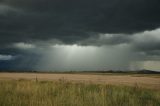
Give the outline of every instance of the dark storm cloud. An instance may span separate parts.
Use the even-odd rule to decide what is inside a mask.
[[[24,54],[22,55],[23,54],[16,56],[6,55],[8,56],[3,56],[3,60],[1,57],[0,60],[0,71],[5,69],[8,70],[27,70],[25,71],[29,70],[32,70],[37,63],[38,60],[39,62],[40,57],[39,55],[29,54]]]
[[[42,52],[35,48],[34,48],[29,47],[29,44],[27,48],[27,44],[25,45],[21,44],[23,45],[16,46],[15,44],[15,47],[0,48],[0,71],[3,70],[33,70],[34,66],[38,64],[36,63],[41,59],[42,55],[41,52],[42,54]]]
[[[111,68],[116,67],[114,68],[129,67],[130,63],[141,60],[155,60],[160,57],[160,36],[159,38],[160,30],[160,1],[158,0],[0,0],[0,68],[21,69],[33,69],[34,67],[38,67],[43,66],[44,63],[47,64],[46,69],[49,67],[54,68],[52,64],[57,65],[57,61],[59,62],[57,69],[61,67],[61,63],[65,62],[62,58],[68,59],[62,68],[66,67],[67,62],[69,67],[77,66],[82,65],[82,67],[86,65],[86,69],[91,68],[85,63],[90,63],[91,67],[94,63],[95,68],[97,68],[103,64],[105,68],[105,66],[112,66]],[[37,65],[40,60],[42,63],[39,65]],[[89,56],[91,59],[86,60]],[[73,59],[78,58],[77,61]],[[43,62],[42,60],[47,61]]]
[[[158,0],[0,0],[0,39],[1,45],[3,44],[17,42],[25,42],[32,41],[53,39],[57,39],[66,43],[74,43],[78,41],[86,39],[92,36],[95,36],[100,33],[125,33],[123,34],[130,33],[135,33],[141,31],[154,29],[160,26],[160,5],[159,7],[160,1]],[[125,37],[122,42],[126,40]],[[121,43],[121,41],[118,42]]]
[[[121,44],[130,43],[132,40],[129,35],[123,34],[101,34],[98,36],[93,36],[89,38],[78,42],[78,44],[86,46],[84,45],[90,45],[99,46],[108,45],[112,46],[113,45],[117,45]]]

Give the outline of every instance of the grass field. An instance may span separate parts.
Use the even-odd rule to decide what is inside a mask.
[[[24,80],[20,79],[18,80],[1,80],[0,83],[0,106],[160,106],[160,90],[156,90],[141,88],[136,85],[131,87],[127,86],[119,86],[109,85],[100,84],[78,83],[72,83],[70,80],[69,82],[62,79],[58,81],[46,81],[28,80]]]
[[[156,75],[148,74],[150,75],[138,74],[115,74],[117,73],[104,74],[94,73],[89,74],[89,73],[74,74],[64,73],[59,74],[53,73],[0,73],[0,80],[16,80],[23,79],[34,80],[36,79],[44,81],[56,81],[60,79],[63,79],[68,81],[77,82],[89,83],[100,84],[120,85],[134,86],[137,85],[141,87],[149,88],[153,89],[160,90],[160,74],[154,74]]]

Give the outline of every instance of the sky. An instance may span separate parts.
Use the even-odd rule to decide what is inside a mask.
[[[158,0],[0,0],[0,70],[26,70],[49,71],[87,71],[110,70],[135,70],[146,69],[160,71],[160,1]]]

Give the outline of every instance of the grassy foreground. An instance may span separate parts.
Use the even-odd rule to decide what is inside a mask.
[[[156,91],[147,89],[140,88],[136,86],[134,87],[121,86],[103,85],[97,84],[75,83],[67,82],[63,80],[57,81],[41,81],[17,80],[19,81],[13,80],[15,81],[0,81],[0,106],[160,106],[160,91]]]

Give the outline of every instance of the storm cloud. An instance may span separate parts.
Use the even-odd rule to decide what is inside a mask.
[[[100,33],[134,33],[146,30],[152,30],[160,26],[160,6],[159,8],[160,1],[158,0],[116,0],[77,0],[79,1],[71,0],[13,0],[0,0],[0,29],[1,43],[9,42],[13,42],[33,40],[58,39],[66,43],[75,43],[75,41],[81,40]]]
[[[129,69],[131,64],[143,61],[159,61],[160,55],[160,9],[160,0],[77,0],[9,0],[0,0],[0,57],[1,55],[0,63],[0,67],[4,66],[13,67],[17,64],[20,65],[15,67],[21,69],[29,67],[32,69],[56,69],[58,70],[61,65],[64,66],[60,69],[68,69],[66,70],[75,69],[82,69],[79,67],[84,67],[83,70],[87,70],[100,69],[100,67],[104,67],[104,69]],[[78,51],[74,52],[74,56],[70,60],[70,65],[66,66],[67,65],[65,61],[62,61],[62,57],[65,58],[65,53],[70,53],[70,51]],[[15,64],[8,63],[3,61],[10,57],[8,56],[16,58],[10,60],[16,63]],[[89,57],[88,66],[85,66],[85,57],[90,56],[91,53],[90,50],[95,53]],[[48,63],[44,67],[40,67],[44,62]],[[83,58],[79,58],[75,61],[75,59],[79,56]],[[57,64],[59,64],[56,67],[51,67]],[[79,51],[83,54],[78,54]],[[96,51],[92,51],[91,48],[93,49]],[[115,61],[119,58],[119,61]],[[53,63],[54,65],[48,65]]]

